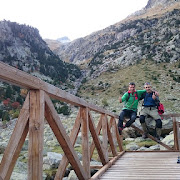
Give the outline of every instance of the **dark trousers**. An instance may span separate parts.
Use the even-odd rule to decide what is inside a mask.
[[[156,128],[162,128],[162,123],[161,119],[157,119],[155,120],[156,124]],[[140,115],[140,121],[141,125],[143,123],[145,123],[145,116],[144,115]]]
[[[125,117],[130,118],[129,122],[128,120],[127,122],[125,126],[125,127],[129,127],[131,124],[135,122],[137,116],[137,112],[130,110],[124,109],[120,114],[118,123],[118,127],[124,128],[123,127],[123,122]]]

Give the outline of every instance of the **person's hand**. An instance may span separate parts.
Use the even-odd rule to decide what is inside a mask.
[[[156,97],[155,93],[153,93],[152,97],[155,101]]]
[[[159,94],[156,90],[154,94],[156,95],[154,96],[159,96]]]
[[[119,101],[121,104],[122,100],[122,97],[120,95],[119,97]]]

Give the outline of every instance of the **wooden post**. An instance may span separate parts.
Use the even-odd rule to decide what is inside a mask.
[[[173,117],[173,124],[174,138],[174,149],[176,150],[180,150],[179,147],[179,124],[177,122],[175,117]]]
[[[88,134],[89,130],[88,113],[88,108],[80,108],[81,115],[82,119],[81,123],[82,125],[82,153],[83,157],[82,162],[83,160],[83,166],[85,171],[88,176],[89,179],[90,177],[90,154],[89,141]]]
[[[29,155],[28,164],[28,180],[42,180],[43,178],[42,173],[43,175],[43,142],[44,122],[44,92],[40,90],[31,90],[30,93],[30,109],[29,128],[29,140],[28,157]]]
[[[108,121],[107,122],[107,132],[109,143],[111,148],[112,154],[114,157],[117,155],[116,147],[115,146],[111,132]]]
[[[116,139],[116,128],[118,128],[116,126],[115,118],[114,117],[111,117],[110,122],[112,124],[112,137],[113,137],[113,141],[115,145],[115,147],[117,146],[117,139]],[[116,153],[117,153],[117,148],[116,148]],[[111,122],[112,122],[112,123]]]
[[[102,122],[102,126],[103,140],[103,149],[105,154],[105,158],[108,159],[108,143],[107,128],[107,123],[108,123],[106,114],[103,114]]]
[[[119,151],[122,152],[123,150],[123,138],[121,134],[120,136],[118,130],[117,125],[115,120],[115,124],[116,128],[115,126],[117,140],[119,148]]]

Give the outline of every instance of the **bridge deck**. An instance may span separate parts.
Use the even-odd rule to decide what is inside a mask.
[[[139,180],[141,179],[145,180],[146,179],[150,180],[153,179],[160,180],[158,179],[165,180],[176,179],[180,179],[180,164],[177,164],[177,158],[180,154],[180,152],[159,152],[155,151],[157,152],[127,152],[114,163],[99,179],[103,180],[104,179],[120,180],[121,179],[125,180],[128,179],[134,180],[135,179]]]

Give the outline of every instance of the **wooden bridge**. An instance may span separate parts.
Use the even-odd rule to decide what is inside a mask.
[[[174,141],[174,147],[172,148],[161,142],[159,143],[167,149],[166,151],[148,152],[127,152],[123,150],[122,143],[122,139],[119,135],[116,123],[118,115],[96,106],[88,103],[82,99],[66,92],[37,78],[8,65],[0,62],[0,80],[25,88],[29,90],[15,127],[9,141],[2,158],[0,166],[0,180],[9,180],[13,171],[16,162],[18,158],[27,135],[29,139],[28,144],[28,180],[42,180],[43,168],[43,140],[44,126],[45,122],[44,119],[46,119],[65,154],[59,165],[55,178],[55,180],[59,180],[63,178],[67,165],[70,163],[78,178],[82,180],[95,179],[180,179],[180,164],[177,164],[177,157],[179,154],[180,147],[179,128],[179,122],[176,121],[176,117],[180,117],[180,114],[171,114],[165,116],[173,117]],[[67,134],[59,116],[54,107],[51,98],[71,104],[79,107],[79,111],[74,122],[74,126],[70,135]],[[79,160],[74,147],[78,134],[81,130],[82,138],[82,164]],[[97,150],[102,166],[91,166],[90,161],[93,155],[95,149]],[[95,124],[92,113],[98,113],[100,116],[97,126]],[[99,171],[91,177],[90,172],[91,168],[99,169]],[[92,144],[89,144],[90,140],[89,133],[90,132],[92,140]],[[143,131],[132,125],[137,130],[141,133],[143,133]],[[103,138],[100,140],[99,135],[102,134]],[[149,138],[155,140],[150,134]]]

